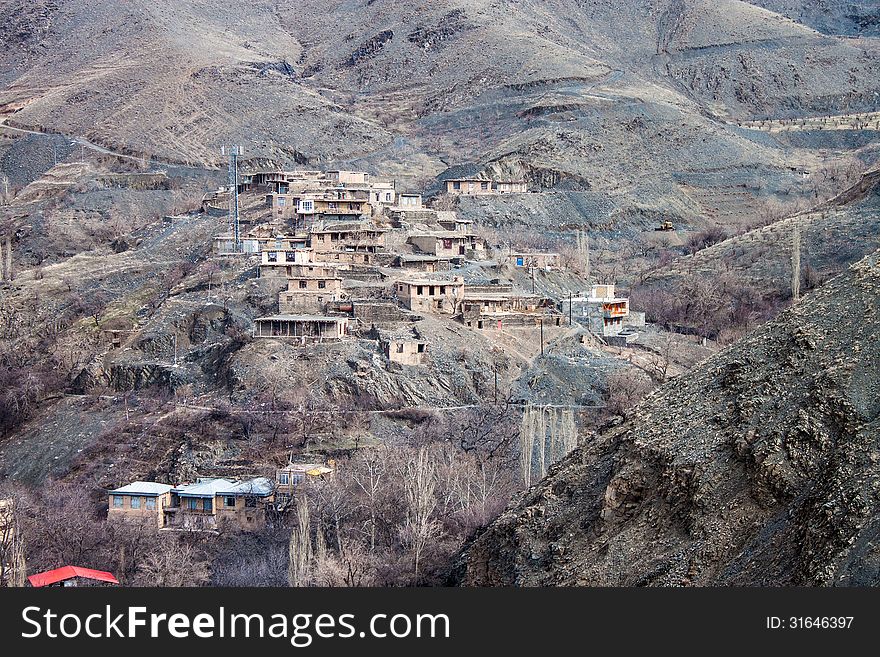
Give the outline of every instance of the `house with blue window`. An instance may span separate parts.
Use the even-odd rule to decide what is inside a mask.
[[[165,523],[164,509],[171,504],[172,490],[173,486],[161,483],[142,481],[136,481],[119,488],[109,491],[108,512],[108,520],[115,521],[144,521],[155,522],[158,528],[162,528]]]
[[[200,479],[195,483],[178,486],[172,489],[170,503],[164,510],[166,527],[176,528],[213,530],[224,526],[245,530],[258,530],[265,526],[267,508],[274,501],[275,483],[264,476],[241,480],[233,480],[222,478],[210,478]]]

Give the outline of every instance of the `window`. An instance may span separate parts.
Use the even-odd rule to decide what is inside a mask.
[[[424,353],[426,345],[422,343],[419,343],[417,347],[418,354],[419,353]]]
[[[122,508],[123,506],[123,496],[119,495],[114,495],[113,498],[113,504],[114,508]]]
[[[480,186],[481,190],[488,190],[488,182],[481,182]]]
[[[292,295],[287,295],[286,298],[287,302],[293,302],[294,298]]]
[[[417,286],[417,295],[422,295],[423,293],[423,286]]]
[[[290,480],[289,477],[289,473],[285,472],[281,472],[283,473],[279,473],[279,483],[282,485],[289,485]]]
[[[212,511],[213,507],[213,500],[209,498],[207,498],[203,500],[203,509],[208,512]]]
[[[140,509],[141,503],[141,498],[138,496],[132,496],[131,499],[130,505],[132,509]]]
[[[292,484],[295,485],[301,484],[304,480],[304,474],[302,473],[293,473],[292,476]]]
[[[435,286],[429,286],[429,296],[434,296],[435,294]]]
[[[283,197],[278,197],[277,202],[278,200],[278,206],[285,206],[286,204],[286,199]]]
[[[300,203],[300,212],[312,212],[314,207],[313,200],[302,200]]]
[[[235,497],[233,496],[225,496],[224,501],[225,507],[230,508],[234,508],[236,503]]]
[[[271,251],[273,252],[269,252],[267,258],[268,258],[268,262],[272,263],[277,262],[277,252]]]
[[[286,261],[290,262],[294,262],[296,258],[296,254],[295,251],[288,251],[285,253],[285,257]]]
[[[446,286],[440,286],[440,295],[445,295],[446,293]]]
[[[299,288],[302,289],[306,289],[307,287],[307,281],[305,280],[300,280],[299,283]]]
[[[460,190],[461,188],[461,183],[458,181],[454,181],[453,184],[453,189],[456,190]]]
[[[191,510],[196,510],[198,507],[197,501],[198,502],[197,498],[187,498],[187,500],[186,507]]]
[[[445,249],[451,249],[452,247],[452,240],[450,239],[443,239],[442,241],[444,250]]]
[[[325,289],[326,287],[326,281],[322,280],[319,280],[318,283],[318,289]]]
[[[396,353],[403,353],[404,351],[404,343],[400,342],[399,342],[397,343],[396,344]]]
[[[156,498],[154,497],[149,497],[145,499],[145,506],[147,510],[155,510],[156,508]]]
[[[389,203],[392,199],[392,195],[389,191],[387,194],[386,192],[386,201],[389,201]]]

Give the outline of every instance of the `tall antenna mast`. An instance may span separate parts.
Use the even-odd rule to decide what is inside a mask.
[[[230,196],[229,201],[229,223],[233,234],[234,248],[234,252],[241,253],[241,247],[239,217],[238,173],[237,159],[240,153],[240,146],[232,145],[229,149],[228,180],[228,184]]]

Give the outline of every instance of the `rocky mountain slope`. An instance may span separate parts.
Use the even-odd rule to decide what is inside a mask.
[[[820,0],[750,0],[751,3],[776,12],[809,26],[825,34],[876,36],[880,35],[880,7],[871,0],[840,0],[836,1]]]
[[[880,412],[880,350],[875,339],[880,333],[880,254],[875,252],[748,337],[697,366],[693,372],[657,389],[626,421],[599,431],[473,540],[459,563],[456,580],[466,585],[829,585],[833,584],[876,585],[880,582],[880,554],[877,550],[880,486],[877,443]]]
[[[9,20],[1,34],[10,47],[0,56],[0,110],[9,124],[76,135],[117,150],[209,166],[221,165],[220,146],[239,142],[254,162],[347,164],[395,175],[403,185],[420,186],[452,166],[461,171],[487,169],[499,176],[526,177],[537,189],[564,187],[592,191],[625,218],[660,212],[694,222],[754,214],[767,199],[804,197],[813,190],[791,173],[793,167],[821,168],[847,156],[853,146],[819,159],[822,135],[806,148],[792,147],[758,131],[742,130],[732,122],[757,118],[851,113],[878,109],[880,48],[875,39],[846,39],[825,35],[782,15],[736,0],[653,0],[647,3],[587,0],[418,2],[414,0],[259,1],[235,7],[209,0],[183,4],[172,2],[28,2],[5,0],[0,7]]]

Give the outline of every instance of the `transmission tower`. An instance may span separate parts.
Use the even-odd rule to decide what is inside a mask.
[[[239,217],[238,173],[238,165],[237,161],[240,154],[240,147],[232,144],[229,148],[228,178],[229,198],[229,221],[230,229],[233,234],[234,248],[234,252],[241,253],[241,248]]]

